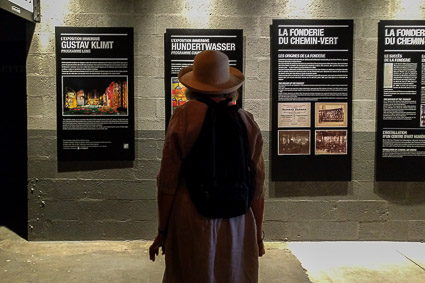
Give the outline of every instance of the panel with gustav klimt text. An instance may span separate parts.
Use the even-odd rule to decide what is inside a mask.
[[[58,140],[58,161],[89,160],[134,160],[135,151],[134,146],[134,103],[133,38],[133,28],[90,28],[56,27],[57,93],[57,130]]]

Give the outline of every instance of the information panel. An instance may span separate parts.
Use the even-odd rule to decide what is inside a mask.
[[[40,20],[40,10],[39,6],[40,6],[39,0],[0,0],[0,9],[2,9],[27,20],[33,22],[39,22]]]
[[[377,145],[376,156],[376,181],[425,181],[425,67],[425,21],[392,21],[379,21],[378,52],[377,121],[376,141]]]
[[[271,108],[272,118],[272,131],[271,135],[272,155],[272,181],[351,181],[351,131],[352,94],[353,20],[274,20],[271,28],[272,98]]]
[[[194,57],[203,50],[217,50],[226,54],[229,58],[229,64],[243,72],[243,30],[213,29],[167,29],[165,36],[165,85],[166,117],[166,127],[175,108],[184,104],[187,100],[185,94],[185,87],[179,81],[177,76],[179,71],[185,67],[193,64]],[[242,106],[242,89],[240,89],[237,105]]]
[[[134,160],[134,113],[133,28],[90,28],[56,27],[56,56],[57,78],[57,134],[58,160]]]

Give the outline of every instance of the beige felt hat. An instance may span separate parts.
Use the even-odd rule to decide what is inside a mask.
[[[195,56],[193,65],[186,67],[180,70],[178,76],[179,81],[188,88],[197,92],[208,94],[223,94],[232,92],[238,89],[244,81],[244,76],[238,69],[229,66],[229,60],[226,54],[215,50],[205,50]]]

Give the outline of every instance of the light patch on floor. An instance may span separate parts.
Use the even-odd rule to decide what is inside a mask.
[[[398,282],[421,283],[425,282],[425,244],[421,243],[399,242],[289,242],[288,246],[291,251],[298,259],[306,270],[309,277],[312,282],[394,282]]]

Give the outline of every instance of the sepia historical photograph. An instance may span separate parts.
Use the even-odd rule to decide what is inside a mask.
[[[310,127],[310,121],[311,103],[278,103],[278,128],[285,127]]]
[[[347,127],[347,103],[315,103],[315,127]]]
[[[315,133],[315,155],[332,154],[347,154],[347,130],[317,130]]]
[[[278,155],[310,155],[310,130],[278,130]]]
[[[392,63],[384,63],[384,83],[383,83],[384,88],[392,88],[393,86],[393,76],[394,64]]]

